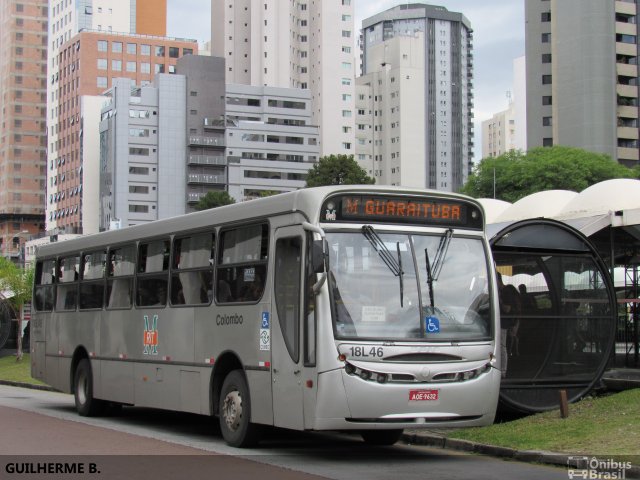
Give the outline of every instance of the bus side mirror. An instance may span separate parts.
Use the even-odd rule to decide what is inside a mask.
[[[324,246],[325,239],[319,240],[313,240],[311,251],[311,261],[313,272],[317,274],[323,273],[327,271],[326,256]]]

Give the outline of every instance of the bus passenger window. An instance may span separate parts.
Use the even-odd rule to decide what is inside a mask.
[[[171,284],[171,305],[200,305],[209,304],[212,298],[213,270],[212,270],[215,246],[214,233],[203,233],[186,237],[174,239]]]
[[[35,289],[34,306],[37,311],[53,311],[54,295],[55,269],[55,260],[46,260],[43,262],[38,262],[36,266],[35,279]]]
[[[267,223],[240,227],[223,231],[220,235],[220,245],[218,262],[216,272],[216,301],[219,303],[258,302],[262,296],[266,281],[269,231]]]
[[[79,306],[80,310],[89,309],[100,309],[103,307],[104,287],[104,275],[106,264],[106,251],[99,251],[84,254],[82,260]]]
[[[111,309],[130,308],[132,304],[132,295],[133,277],[135,270],[135,247],[131,245],[110,250],[107,271],[108,276],[106,297],[107,299],[107,308]]]
[[[76,310],[78,293],[78,282],[79,256],[60,258],[58,266],[58,275],[59,283],[57,291],[56,310],[61,311],[71,311]]]
[[[170,245],[169,240],[159,240],[139,245],[136,306],[148,306],[165,307],[167,300],[169,260]]]

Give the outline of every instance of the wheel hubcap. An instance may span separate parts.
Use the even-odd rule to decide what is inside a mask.
[[[238,391],[232,391],[227,394],[223,402],[222,409],[222,416],[229,430],[234,431],[238,429],[242,419],[242,398]]]

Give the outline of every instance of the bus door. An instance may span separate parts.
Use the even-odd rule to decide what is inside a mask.
[[[303,313],[304,283],[303,254],[305,250],[305,234],[301,227],[287,227],[278,229],[275,233],[275,259],[273,297],[273,320],[271,328],[272,344],[273,405],[275,426],[298,429],[304,429],[303,355],[301,342],[302,330],[301,317]]]

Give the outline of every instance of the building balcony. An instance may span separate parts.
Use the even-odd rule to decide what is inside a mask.
[[[640,158],[640,150],[637,148],[631,148],[617,147],[617,161],[625,160],[638,161]]]
[[[621,76],[630,77],[638,77],[638,69],[637,65],[617,63],[616,68],[617,75]]]
[[[188,141],[189,145],[206,146],[214,146],[225,147],[225,138],[221,134],[217,136],[189,136]]]
[[[634,118],[638,118],[638,108],[634,106],[626,106],[618,105],[617,108],[617,117],[620,118],[628,118],[632,119]]]
[[[616,54],[619,54],[631,56],[636,56],[637,54],[637,45],[635,44],[628,43],[616,42],[616,48],[615,50]]]
[[[209,174],[189,174],[187,178],[187,183],[190,184],[218,185],[227,183],[227,176],[224,174],[215,175]]]
[[[616,92],[619,96],[623,97],[638,98],[638,88],[637,86],[627,85],[623,85],[620,84],[616,85]]]
[[[223,166],[227,164],[226,158],[222,155],[189,155],[188,160],[188,165],[219,165]]]
[[[617,13],[631,15],[636,15],[636,4],[619,0],[615,2],[615,12]]]
[[[208,130],[213,129],[225,130],[225,119],[223,118],[211,118],[205,117],[203,121],[204,128]]]
[[[617,137],[621,139],[636,139],[636,141],[639,137],[639,132],[638,128],[632,127],[618,127],[617,130]]]
[[[637,33],[637,25],[630,23],[616,22],[615,25],[615,33],[617,34],[632,35],[636,35]]]

